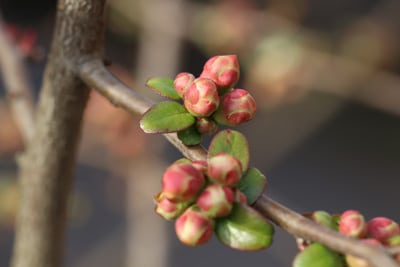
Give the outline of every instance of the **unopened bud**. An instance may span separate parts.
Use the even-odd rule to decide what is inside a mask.
[[[247,200],[247,196],[241,191],[239,189],[235,189],[235,202],[243,204],[248,204]]]
[[[187,110],[193,115],[197,117],[205,117],[209,116],[218,108],[219,104],[219,98],[216,85],[212,80],[204,78],[197,78],[187,90],[184,94],[184,105]]]
[[[166,198],[162,191],[155,197],[156,204],[155,211],[155,212],[162,217],[167,220],[172,220],[178,218],[185,210],[188,207],[189,203],[181,202],[177,202],[175,203],[170,200]]]
[[[238,60],[236,55],[222,55],[220,56],[215,56],[211,58],[206,62],[204,66],[203,71],[200,76],[201,77],[208,78],[214,81],[219,88],[222,94],[224,89],[233,87],[237,82],[240,76],[240,72]]]
[[[192,162],[192,166],[199,170],[200,171],[204,174],[206,173],[207,169],[207,162],[203,160],[196,160]]]
[[[209,218],[201,212],[193,208],[189,208],[175,221],[175,229],[178,239],[183,243],[189,246],[195,246],[203,244],[210,240],[212,236],[214,224],[213,220]]]
[[[171,165],[165,172],[162,179],[162,190],[166,198],[174,202],[188,202],[194,200],[198,194],[205,182],[205,179],[201,171],[197,169],[190,163],[184,163],[186,162],[179,163],[179,162]]]
[[[196,203],[201,210],[202,210],[204,214],[211,218],[216,218],[225,216],[229,215],[232,209],[233,204],[235,197],[234,192],[231,188],[224,186],[215,184],[211,184],[206,187],[202,192],[198,198]]]
[[[229,154],[225,152],[221,152],[216,155],[212,157],[208,161],[208,166],[207,173],[210,180],[215,183],[224,185],[228,186],[232,186],[236,185],[239,181],[242,175],[242,167],[240,161],[236,158]]]
[[[341,216],[339,222],[339,232],[345,235],[357,238],[364,238],[367,233],[367,227],[363,216],[359,211],[353,210],[346,210]]]
[[[382,242],[384,242],[389,238],[400,233],[400,229],[398,224],[392,220],[388,218],[384,217],[376,217],[372,219],[367,223],[368,232],[369,236],[378,240]]]
[[[319,210],[321,211],[316,211],[311,214],[310,218],[317,223],[321,225],[329,228],[335,230],[337,230],[337,226],[332,216],[332,215],[325,211]]]
[[[195,79],[195,77],[193,74],[185,72],[182,72],[177,75],[174,81],[174,87],[179,96],[183,98],[183,96],[186,91],[192,84]]]
[[[391,237],[384,241],[384,245],[391,246],[400,246],[400,234],[396,234],[398,235],[395,235]]]
[[[243,89],[233,89],[233,90],[223,96],[222,96],[219,108],[217,110],[214,115],[215,121],[223,125],[230,126],[234,126],[250,120],[254,117],[257,109],[255,100],[249,93],[249,92]]]
[[[217,125],[212,119],[206,118],[202,117],[204,118],[197,118],[196,123],[196,127],[199,133],[203,134],[204,135],[209,135],[214,134],[217,130],[218,126]]]

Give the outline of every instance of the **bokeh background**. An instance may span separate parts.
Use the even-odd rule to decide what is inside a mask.
[[[256,98],[259,107],[256,119],[238,128],[249,138],[252,165],[262,170],[268,179],[267,195],[299,212],[322,210],[337,214],[351,208],[361,210],[367,219],[380,215],[400,221],[400,75],[400,2],[396,0],[197,0],[114,0],[108,2],[107,15],[106,58],[112,62],[110,69],[122,80],[150,98],[160,99],[143,85],[150,76],[174,77],[179,71],[189,71],[198,76],[206,59],[217,54],[238,54],[242,72],[239,86],[248,89]],[[173,223],[165,222],[153,213],[153,197],[160,189],[160,179],[165,166],[182,156],[160,136],[143,134],[138,125],[139,119],[111,106],[94,92],[85,115],[84,128],[74,189],[71,199],[66,258],[66,267],[92,267],[110,266],[127,267],[266,266],[289,267],[297,251],[294,238],[278,228],[272,248],[257,252],[238,252],[225,247],[216,240],[198,248],[185,247],[175,238]],[[55,1],[0,0],[0,9],[3,15],[3,26],[25,59],[35,96],[39,90],[55,18]],[[15,157],[23,150],[23,145],[7,104],[2,83],[0,91],[0,266],[8,266],[13,242],[14,220],[18,203],[17,170]]]

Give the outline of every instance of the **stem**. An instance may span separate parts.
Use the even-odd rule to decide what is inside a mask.
[[[103,16],[104,0],[60,0],[58,6],[57,21],[49,59],[46,68],[37,111],[36,130],[26,152],[21,158],[21,171],[20,175],[21,191],[21,197],[19,213],[17,218],[16,233],[12,262],[12,267],[61,267],[66,216],[67,201],[72,183],[78,141],[80,133],[82,114],[87,101],[89,90],[76,74],[73,66],[79,64],[84,55],[101,56],[103,40]]]
[[[276,202],[269,198],[262,196],[254,205],[255,209],[288,232],[299,237],[312,241],[320,242],[333,249],[343,253],[355,255],[366,259],[376,267],[399,267],[384,249],[376,248],[370,246],[363,243],[358,240],[350,238],[316,224],[310,220]],[[79,67],[79,72],[82,79],[89,85],[99,92],[113,104],[135,114],[143,114],[153,103],[153,102],[139,95],[108,72],[99,60],[94,59],[90,59]],[[193,160],[205,160],[207,153],[201,146],[188,147],[182,144],[175,134],[164,134],[165,137],[179,150],[187,157]]]
[[[371,246],[363,243],[356,239],[342,235],[330,229],[317,224],[301,215],[263,195],[257,201],[254,206],[260,213],[271,220],[289,233],[295,236],[301,237],[305,239],[321,243],[326,245],[332,249],[345,254],[349,254],[361,257],[365,259],[377,267],[399,267],[392,258],[391,258],[383,248]]]
[[[27,73],[21,56],[18,50],[13,45],[2,27],[2,22],[0,19],[0,69],[3,75],[5,86],[13,117],[17,124],[26,145],[33,138],[34,128],[34,116],[33,101],[31,85],[29,82]]]

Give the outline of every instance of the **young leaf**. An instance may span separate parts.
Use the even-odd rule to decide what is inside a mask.
[[[149,133],[162,133],[175,132],[183,130],[189,127],[195,123],[195,118],[180,104],[176,102],[170,101],[161,102],[151,107],[143,116],[140,122],[140,126],[144,132]]]
[[[258,169],[254,168],[250,168],[244,176],[240,180],[238,185],[238,189],[246,195],[247,199],[249,205],[253,204],[262,194],[264,192],[267,185],[267,181],[266,178]]]
[[[272,242],[274,231],[273,226],[261,216],[258,212],[246,205],[235,203],[230,215],[216,220],[215,231],[217,238],[223,243],[234,249],[245,250],[259,250],[270,246]]]
[[[181,98],[175,90],[174,87],[174,80],[168,78],[158,77],[153,77],[155,78],[151,78],[146,82],[146,86],[152,89],[158,93],[163,96],[174,100],[178,100],[181,99]]]
[[[249,161],[249,152],[248,143],[244,135],[237,131],[231,130],[223,130],[216,134],[212,140],[209,147],[208,153],[208,157],[212,157],[220,152],[224,152],[228,153],[237,158],[241,162],[244,173],[248,169]]]
[[[293,263],[293,267],[345,267],[344,262],[342,257],[336,252],[319,243],[314,243],[310,245],[303,251],[296,256]]]
[[[202,135],[197,131],[196,127],[193,126],[178,132],[178,137],[184,144],[188,146],[192,145],[196,145],[200,143],[202,138]]]

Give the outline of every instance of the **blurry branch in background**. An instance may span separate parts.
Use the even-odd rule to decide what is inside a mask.
[[[329,247],[342,253],[350,254],[364,258],[376,267],[399,267],[386,251],[378,247],[374,247],[364,244],[357,240],[349,238],[314,223],[295,212],[283,206],[266,196],[262,196],[254,205],[267,219],[270,219],[289,233],[308,240],[321,242]],[[138,95],[130,88],[119,81],[110,73],[107,70],[98,59],[91,59],[80,65],[78,70],[82,79],[91,87],[97,90],[113,104],[136,114],[143,114],[153,103]],[[201,146],[188,147],[184,146],[175,135],[169,133],[166,138],[187,157],[193,160],[205,160],[207,153]]]
[[[250,77],[246,79],[249,89],[254,86],[260,96],[264,95],[266,107],[284,102],[295,100],[313,90],[325,92],[361,102],[373,107],[393,114],[400,115],[400,76],[378,68],[380,65],[391,60],[388,53],[397,52],[393,48],[393,44],[385,44],[397,39],[391,38],[393,34],[387,26],[387,22],[366,16],[358,19],[339,39],[341,43],[335,44],[317,32],[311,31],[267,10],[260,10],[248,5],[244,1],[236,0],[234,4],[224,1],[219,4],[210,5],[195,3],[188,1],[182,5],[184,16],[191,18],[184,29],[180,31],[172,31],[165,28],[158,28],[158,34],[170,35],[194,42],[210,54],[223,53],[236,53],[249,61],[247,68],[249,73],[261,72],[258,77]],[[276,50],[272,56],[262,54],[270,51],[259,51],[259,46],[269,42],[274,42],[277,35],[290,38],[295,34],[294,44],[289,47]],[[128,9],[124,8],[123,1],[116,1],[110,4],[114,10],[124,17],[133,25],[140,29],[147,27],[137,16],[132,16]],[[328,51],[331,46],[340,46],[337,54]],[[284,57],[293,53],[288,48],[296,50],[294,55],[297,59]],[[253,62],[257,61],[261,69],[256,71]],[[209,33],[218,28],[218,35]],[[245,6],[236,7],[237,2]],[[302,43],[296,43],[300,38]],[[274,62],[277,58],[281,62]],[[272,64],[273,70],[269,68]],[[372,34],[367,30],[371,29]]]
[[[5,86],[9,103],[11,107],[13,117],[19,128],[25,144],[29,143],[33,136],[35,126],[34,121],[34,107],[31,84],[29,82],[28,75],[24,65],[22,57],[19,52],[8,37],[5,31],[0,16],[0,68]]]

